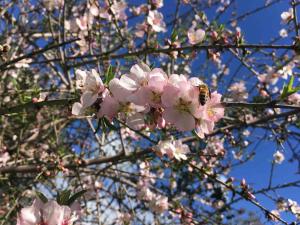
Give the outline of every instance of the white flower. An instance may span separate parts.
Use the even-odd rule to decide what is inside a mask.
[[[186,154],[190,152],[188,145],[184,144],[179,140],[175,141],[165,140],[167,141],[162,141],[156,146],[157,152],[161,155],[166,155],[171,159],[175,158],[176,159],[179,161],[182,160],[186,160],[187,158]]]
[[[283,38],[287,37],[288,35],[288,34],[286,29],[282,29],[279,31],[279,35]]]
[[[293,19],[293,9],[291,8],[289,8],[289,11],[286,11],[281,14],[281,18],[283,23],[287,23],[291,20]]]
[[[293,73],[293,68],[296,66],[292,63],[288,64],[288,65],[283,67],[282,69],[278,70],[278,74],[280,74],[282,78],[287,79],[288,79],[288,76],[291,76]]]
[[[147,19],[148,24],[149,24],[155,32],[166,32],[166,25],[163,19],[163,14],[159,12],[156,10],[152,10],[151,12],[150,10]]]
[[[193,45],[194,45],[203,41],[205,37],[205,31],[201,29],[197,29],[197,30],[192,27],[188,30],[188,34],[186,35],[188,35],[189,43]]]
[[[276,151],[273,155],[274,161],[275,163],[280,164],[282,163],[285,158],[284,156],[280,151]]]
[[[85,109],[90,106],[97,100],[99,93],[102,93],[105,89],[102,81],[99,75],[93,68],[91,72],[87,71],[78,70],[76,71],[77,79],[76,84],[77,88],[81,89],[83,93],[79,102],[74,103],[72,109],[72,114],[74,115],[78,115],[82,114]]]

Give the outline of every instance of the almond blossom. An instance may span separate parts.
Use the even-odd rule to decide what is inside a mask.
[[[156,10],[152,10],[151,12],[150,10],[147,19],[148,24],[149,24],[155,32],[166,32],[166,25],[164,21],[163,14],[159,12]]]
[[[162,104],[164,108],[163,117],[166,121],[174,125],[178,130],[183,131],[189,131],[195,129],[195,117],[199,108],[199,102],[198,100],[199,90],[189,82],[189,80],[183,75],[174,74],[170,76],[168,85],[166,85],[163,93],[161,98],[162,100]]]
[[[289,76],[292,76],[293,72],[293,68],[295,67],[294,63],[289,63],[289,64],[283,67],[281,68],[283,69],[278,70],[278,74],[280,74],[282,78],[286,80],[286,78],[287,80]]]
[[[284,161],[285,157],[284,156],[280,151],[276,151],[273,155],[274,161],[275,163],[280,164]]]
[[[295,93],[289,96],[288,97],[288,102],[290,102],[292,104],[300,105],[300,94],[299,93]]]
[[[152,201],[150,203],[150,208],[155,212],[160,214],[167,210],[168,208],[168,198],[164,196],[160,195],[159,195],[152,199]]]
[[[91,72],[87,71],[78,70],[76,71],[77,79],[76,84],[78,89],[80,89],[83,93],[80,99],[80,103],[78,102],[74,103],[72,109],[72,114],[77,115],[79,115],[83,113],[85,109],[95,103],[98,97],[99,93],[103,92],[105,88],[104,87],[103,83],[99,75],[96,71],[93,68]]]
[[[287,37],[288,35],[288,33],[286,29],[282,29],[279,31],[279,35],[283,38]]]
[[[49,201],[46,203],[41,202],[40,200],[36,199],[31,206],[22,209],[17,219],[17,225],[34,225],[38,224],[49,225],[71,225],[76,221],[78,220],[78,215],[76,211],[67,206],[63,206],[59,205],[56,201]]]
[[[220,120],[224,115],[224,108],[221,104],[221,94],[220,94],[215,91],[211,95],[211,97],[206,103],[203,107],[201,113],[201,119],[203,119],[209,121],[216,122]]]
[[[151,0],[151,4],[155,6],[156,8],[160,8],[163,7],[164,3],[163,4],[163,0]]]
[[[8,152],[1,152],[0,150],[0,167],[3,166],[5,166],[8,161],[10,160],[10,156]]]
[[[159,155],[167,155],[168,157],[168,158],[172,159],[174,158],[179,161],[184,160],[188,159],[187,158],[186,154],[190,152],[188,145],[184,144],[179,140],[174,141],[172,140],[166,140],[164,141],[160,141],[159,143],[155,148]]]
[[[234,100],[239,101],[246,100],[248,97],[247,89],[244,81],[240,81],[232,84],[228,89],[231,95],[229,96]]]
[[[287,23],[291,20],[293,19],[293,8],[289,8],[289,11],[284,11],[286,12],[281,13],[281,18],[283,23]]]
[[[203,41],[205,37],[205,31],[201,29],[196,29],[193,27],[191,27],[188,31],[187,36],[188,34],[188,39],[190,44],[194,45],[199,43]]]

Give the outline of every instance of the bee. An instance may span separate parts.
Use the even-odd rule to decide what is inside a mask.
[[[202,106],[206,104],[207,100],[211,98],[211,92],[209,88],[206,84],[202,83],[204,84],[201,84],[198,86],[199,90],[199,101]]]

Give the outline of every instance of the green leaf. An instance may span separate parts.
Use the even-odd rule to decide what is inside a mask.
[[[67,205],[68,202],[71,194],[71,191],[69,190],[65,190],[60,193],[58,193],[57,198],[57,203],[61,205]]]
[[[36,194],[39,199],[44,203],[47,203],[48,201],[47,197],[42,193],[38,191],[36,191]]]
[[[178,34],[178,30],[173,29],[175,30],[172,31],[171,38],[171,42],[175,42],[177,38]]]
[[[113,79],[115,75],[114,75],[112,66],[110,64],[109,67],[107,70],[105,77],[105,84],[109,84],[109,82]]]
[[[293,90],[294,76],[292,75],[289,81],[287,88],[288,88],[288,92],[292,91]]]
[[[84,194],[85,194],[87,190],[82,190],[78,192],[73,195],[68,199],[67,204],[68,205],[70,206],[73,202],[79,198]]]
[[[293,87],[294,83],[294,76],[291,76],[290,80],[289,81],[288,85],[284,84],[282,91],[281,97],[280,95],[281,100],[283,100],[288,97],[288,96],[293,94],[299,91],[300,91],[300,87],[295,87],[295,88]]]

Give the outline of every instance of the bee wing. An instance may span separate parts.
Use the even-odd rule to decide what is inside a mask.
[[[192,85],[197,87],[201,85],[206,84],[204,82],[197,77],[193,77],[188,80],[190,81]]]

